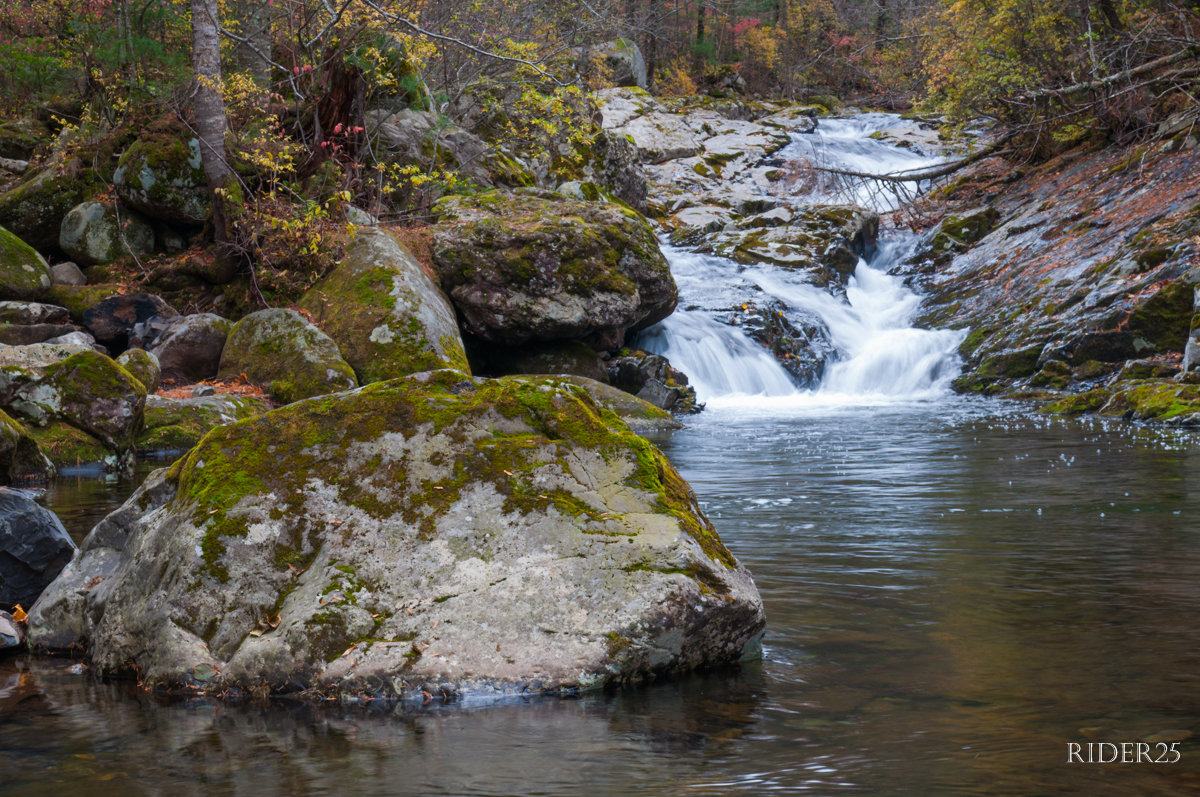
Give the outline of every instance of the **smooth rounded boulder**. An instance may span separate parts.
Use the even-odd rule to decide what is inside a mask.
[[[358,231],[346,254],[334,271],[301,299],[300,307],[311,315],[317,325],[337,342],[342,356],[353,367],[361,385],[439,368],[468,371],[467,360],[453,307],[413,255],[384,230],[368,229]]]
[[[626,333],[655,323],[673,312],[678,293],[668,265],[646,220],[637,212],[616,204],[574,200],[548,191],[523,191],[510,194],[490,192],[470,197],[452,197],[441,200],[434,209],[441,219],[434,229],[434,263],[443,286],[463,318],[466,330],[493,344],[518,345],[528,341],[581,339],[598,349],[619,348]]]
[[[548,379],[474,379],[453,371],[436,371],[299,403],[213,431],[172,468],[158,471],[125,504],[91,531],[78,556],[31,610],[29,644],[41,650],[83,645],[99,673],[137,672],[146,686],[209,692],[357,694],[422,701],[429,695],[483,697],[599,688],[754,656],[765,619],[752,577],[726,549],[687,485],[659,451],[574,385]]]
[[[155,241],[153,228],[143,216],[129,209],[119,212],[114,206],[98,201],[89,201],[77,205],[68,212],[61,222],[58,244],[65,253],[79,263],[85,265],[94,265],[108,263],[128,254],[144,254],[153,251]]]
[[[253,313],[240,320],[230,332],[222,352],[218,373],[219,377],[234,377],[244,375],[249,382],[261,386],[276,400],[282,403],[290,403],[305,398],[357,387],[353,369],[341,356],[337,344],[327,335],[294,310],[269,309]]]
[[[158,359],[164,376],[198,381],[214,377],[218,373],[221,355],[233,323],[213,313],[201,313],[174,318],[148,348]]]

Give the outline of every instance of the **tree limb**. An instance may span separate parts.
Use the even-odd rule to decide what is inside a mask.
[[[1063,88],[1046,88],[1020,95],[1015,99],[1019,101],[1029,101],[1052,96],[1070,95],[1102,88],[1190,58],[1200,56],[1200,46],[1193,46],[1175,53],[1123,71],[1095,80],[1077,83]]]
[[[996,154],[999,149],[1018,134],[1013,130],[986,147],[964,158],[936,166],[913,170],[908,170],[886,174],[876,174],[851,170],[846,170],[827,167],[809,166],[810,170],[825,173],[891,183],[920,182],[944,177],[978,161]]]

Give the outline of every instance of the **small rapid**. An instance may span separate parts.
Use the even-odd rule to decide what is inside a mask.
[[[893,273],[914,251],[920,239],[911,233],[888,229],[880,239],[870,261],[860,259],[841,296],[810,283],[807,274],[765,265],[742,265],[720,257],[663,247],[680,290],[679,310],[663,322],[641,333],[635,345],[664,356],[688,376],[700,399],[711,407],[755,405],[780,409],[818,405],[864,405],[929,400],[945,394],[961,366],[956,352],[964,333],[956,330],[932,330],[913,327],[922,298]],[[797,135],[782,157],[855,171],[895,172],[932,165],[940,160],[872,138],[871,131],[908,124],[893,114],[865,114],[849,119],[823,120],[814,133]],[[820,327],[831,348],[818,386],[801,387],[767,349],[729,321],[730,312],[750,301],[768,304],[795,325]],[[854,201],[888,211],[899,205],[900,196],[844,186],[837,195],[830,184],[819,182],[789,199],[797,203]]]

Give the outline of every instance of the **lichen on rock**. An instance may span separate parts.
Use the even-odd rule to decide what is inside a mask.
[[[544,378],[473,379],[453,371],[436,371],[299,403],[214,431],[169,470],[161,470],[89,535],[78,557],[32,608],[30,644],[39,649],[84,645],[99,672],[113,674],[136,668],[146,686],[221,692],[341,692],[420,700],[427,696],[566,693],[738,660],[754,652],[763,623],[761,602],[749,575],[725,548],[688,487],[660,453],[576,386]]]

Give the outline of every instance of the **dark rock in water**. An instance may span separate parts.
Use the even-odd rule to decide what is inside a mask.
[[[0,487],[0,605],[31,607],[46,587],[72,558],[76,547],[55,514],[39,505],[20,491]]]
[[[164,376],[198,381],[214,377],[218,373],[220,358],[233,322],[211,313],[181,316],[172,319],[167,326],[148,346],[148,350],[157,357]]]
[[[231,688],[259,694],[306,690],[423,700],[429,695],[482,697],[598,689],[755,656],[764,620],[760,598],[749,574],[726,549],[690,489],[661,453],[578,387],[551,378],[474,379],[450,370],[371,384],[355,391],[299,403],[210,432],[185,458],[151,476],[128,501],[94,528],[78,556],[30,611],[29,643],[35,650],[83,646],[102,675],[137,670],[146,686],[221,694]]]
[[[468,354],[473,363],[479,363],[478,374],[490,376],[500,376],[514,374],[569,374],[604,382],[608,380],[606,363],[594,349],[578,341],[561,341],[539,344],[531,343],[518,347],[491,346],[480,343],[473,344]]]
[[[608,364],[608,380],[612,385],[656,406],[678,414],[698,413],[704,406],[697,403],[695,390],[688,385],[688,378],[684,373],[672,367],[665,357],[636,350],[627,354],[611,359]]]
[[[793,322],[788,315],[788,308],[779,300],[772,300],[763,305],[747,303],[738,310],[718,316],[720,320],[743,329],[751,338],[768,349],[801,388],[814,389],[820,384],[827,364],[836,352],[829,335],[829,331],[819,319],[812,318],[804,322]]]
[[[128,346],[136,326],[156,317],[167,320],[180,314],[160,297],[152,294],[126,294],[105,299],[87,309],[83,314],[83,323],[95,338],[116,354],[123,352]]]
[[[646,220],[634,211],[613,204],[573,200],[551,192],[524,191],[511,194],[491,192],[475,196],[445,198],[435,208],[441,219],[434,229],[434,262],[442,283],[462,316],[466,330],[496,344],[517,345],[530,341],[580,339],[599,350],[619,348],[626,332],[646,327],[666,317],[674,309],[678,295],[670,269]]]

